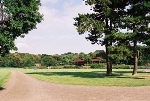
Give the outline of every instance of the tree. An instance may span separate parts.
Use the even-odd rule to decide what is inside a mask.
[[[127,0],[128,4],[125,9],[124,16],[121,16],[120,21],[119,28],[122,29],[127,29],[128,31],[123,33],[123,32],[112,33],[109,37],[113,39],[115,43],[114,42],[115,46],[111,47],[110,46],[110,50],[114,52],[109,55],[114,59],[123,60],[129,58],[129,55],[133,57],[134,57],[134,67],[132,75],[138,74],[137,73],[138,64],[139,56],[139,51],[137,48],[138,43],[147,43],[148,46],[150,35],[149,37],[150,28],[148,28],[148,24],[150,23],[150,5],[150,1],[146,0]]]
[[[22,67],[23,62],[23,58],[21,58],[19,53],[15,52],[17,53],[13,53],[11,58],[9,59],[11,59],[10,66],[13,67]]]
[[[96,57],[100,57],[104,59],[106,58],[106,54],[104,50],[96,50],[95,53],[96,53]]]
[[[91,52],[87,55],[89,55],[91,59],[95,57],[96,57],[96,53],[95,52]]]
[[[61,65],[69,65],[73,63],[75,54],[70,52],[66,52],[68,53],[61,54],[59,57],[59,61]]]
[[[79,55],[79,59],[84,59],[86,55],[84,52],[80,52]]]
[[[57,61],[51,56],[47,55],[44,55],[41,59],[41,64],[44,66],[56,66],[57,65]]]
[[[139,65],[149,65],[150,61],[150,49],[149,51],[150,47],[148,46],[139,46],[138,44],[137,49],[138,49],[140,53],[139,54]]]
[[[31,54],[25,53],[23,58],[22,56],[23,62],[22,68],[23,67],[30,67],[35,65],[34,58]]]
[[[33,58],[34,62],[35,63],[37,64],[41,62],[41,55],[39,54],[37,55],[33,55],[34,60]]]
[[[10,50],[15,50],[17,49],[14,43],[14,40],[18,37],[24,37],[26,33],[27,34],[32,30],[36,28],[36,24],[41,22],[42,18],[42,15],[38,12],[40,4],[40,0],[0,0],[0,55],[6,55],[4,54],[9,53]]]
[[[134,60],[134,67],[132,75],[138,74],[137,73],[138,64],[139,54],[139,50],[137,48],[137,44],[139,43],[143,43],[148,42],[150,36],[149,32],[150,34],[150,27],[149,29],[148,25],[150,22],[150,1],[146,0],[129,0],[129,5],[130,5],[127,10],[126,14],[127,15],[122,18],[122,20],[121,27],[124,28],[128,29],[130,32],[125,33],[130,37],[127,38],[129,42],[132,47]]]
[[[91,63],[91,58],[89,54],[86,54],[84,57],[84,59],[86,63],[87,64]]]
[[[107,71],[106,75],[111,75],[112,73],[112,63],[111,58],[109,58],[110,51],[108,48],[113,45],[111,44],[113,43],[111,37],[113,32],[114,33],[118,31],[118,29],[119,25],[121,16],[123,16],[125,11],[124,10],[125,8],[128,4],[128,2],[123,0],[85,0],[86,5],[90,5],[94,13],[90,14],[81,14],[77,15],[80,16],[73,19],[76,21],[74,25],[77,26],[77,32],[78,30],[79,34],[83,34],[87,32],[89,32],[88,37],[85,38],[93,43],[92,44],[98,43],[97,44],[105,45],[106,49],[106,53]]]

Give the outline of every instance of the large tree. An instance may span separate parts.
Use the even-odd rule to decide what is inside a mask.
[[[48,55],[43,55],[41,59],[41,62],[42,66],[56,66],[57,64],[57,60],[55,60],[52,56]]]
[[[129,5],[126,11],[126,17],[125,15],[122,19],[121,27],[119,28],[125,28],[129,30],[129,32],[125,33],[127,35],[126,39],[127,39],[130,45],[131,46],[132,46],[134,61],[134,67],[132,75],[133,73],[133,75],[137,74],[138,63],[139,55],[139,50],[137,48],[138,43],[143,43],[148,42],[150,35],[150,27],[149,29],[148,25],[150,22],[150,1],[148,0],[129,0]]]
[[[110,57],[109,59],[109,56],[110,52],[109,47],[112,46],[113,42],[112,37],[111,39],[112,34],[118,31],[118,29],[120,21],[121,16],[123,16],[125,11],[124,9],[128,4],[128,2],[123,0],[85,0],[86,5],[90,5],[94,13],[90,14],[79,14],[79,16],[73,19],[76,21],[74,25],[77,26],[77,32],[78,30],[79,34],[83,34],[87,32],[90,33],[87,35],[89,36],[85,38],[89,40],[93,43],[91,44],[93,44],[97,43],[103,45],[105,45],[106,49],[106,54],[107,70],[106,74],[109,75],[113,74],[112,73],[112,62]]]
[[[42,16],[39,12],[40,0],[0,0],[0,55],[5,55],[3,54],[9,53],[10,50],[15,50],[17,49],[14,43],[14,40],[18,37],[24,37],[24,35],[30,33],[28,32],[36,28],[36,24],[41,22],[42,18]]]

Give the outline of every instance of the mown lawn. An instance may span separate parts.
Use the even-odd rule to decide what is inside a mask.
[[[0,90],[4,88],[3,87],[9,79],[11,73],[9,69],[4,69],[0,68]]]
[[[130,75],[132,74],[132,69],[117,69],[113,70],[113,76],[106,76],[106,70],[102,69],[40,69],[35,70],[33,69],[21,69],[19,70],[38,79],[54,83],[63,84],[80,85],[97,86],[127,86],[131,87],[140,86],[150,86],[150,74],[143,71],[139,71],[138,74],[139,75],[134,76]]]

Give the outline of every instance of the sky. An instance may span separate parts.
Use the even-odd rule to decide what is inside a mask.
[[[15,41],[16,47],[17,45],[18,51],[16,51],[21,53],[40,54],[47,54],[52,55],[57,54],[61,54],[69,52],[78,53],[83,52],[87,54],[88,53],[93,52],[97,50],[103,50],[105,49],[104,46],[96,45],[98,44],[92,45],[91,42],[86,40],[85,38],[87,35],[87,33],[83,35],[79,35],[77,31],[75,26],[73,25],[75,21],[74,20],[73,18],[77,17],[79,12],[80,13],[83,14],[90,13],[92,12],[88,6],[86,5],[85,4],[83,0],[41,0],[41,4],[39,11],[43,16],[44,20],[39,24],[37,24],[37,29],[35,29],[29,32],[25,37],[26,38],[17,38]]]

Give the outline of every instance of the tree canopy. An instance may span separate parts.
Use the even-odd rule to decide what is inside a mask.
[[[88,37],[85,38],[89,40],[93,43],[91,44],[93,44],[97,43],[103,45],[105,45],[106,49],[106,53],[107,69],[107,75],[111,75],[112,71],[112,65],[110,57],[109,59],[110,50],[108,49],[110,45],[111,47],[113,42],[113,41],[111,37],[113,33],[117,32],[118,30],[119,25],[121,16],[123,16],[125,11],[124,10],[125,8],[128,4],[128,2],[121,0],[85,0],[86,5],[90,5],[92,7],[91,11],[92,10],[95,12],[91,14],[79,14],[79,17],[74,18],[76,22],[75,23],[74,25],[77,26],[77,30],[79,33],[80,34],[84,34],[85,32],[89,32]]]
[[[146,41],[148,45],[149,41],[149,31],[148,24],[150,23],[149,14],[150,16],[149,10],[150,12],[149,6],[150,8],[150,1],[146,0],[85,0],[85,4],[91,6],[91,10],[95,11],[94,12],[90,14],[79,14],[78,17],[74,18],[75,22],[75,26],[77,27],[77,31],[81,34],[88,32],[88,37],[85,38],[89,40],[94,44],[97,43],[101,45],[105,45],[106,49],[107,72],[107,75],[111,75],[112,69],[112,61],[113,59],[124,60],[128,58],[131,54],[134,58],[134,69],[133,74],[136,74],[137,70],[136,70],[138,62],[138,56],[137,54],[138,52],[136,47],[138,42],[146,43]],[[130,31],[123,32],[121,31],[123,29],[128,30]]]
[[[132,48],[131,47],[132,51],[132,54],[134,58],[134,64],[133,75],[137,74],[138,63],[139,57],[139,50],[137,48],[138,43],[144,43],[148,40],[149,36],[150,29],[148,25],[150,22],[150,1],[146,0],[130,0],[129,3],[130,7],[129,5],[126,13],[126,14],[127,15],[122,18],[122,22],[120,28],[125,28],[129,30],[131,32],[125,33],[127,36],[128,37],[125,37],[128,42]]]
[[[32,30],[36,28],[37,23],[40,23],[42,19],[42,15],[40,14],[38,10],[39,10],[40,2],[40,0],[0,0],[0,54],[3,55],[7,53],[9,53],[10,50],[16,50],[17,48],[14,43],[14,40],[18,37],[24,37],[26,33],[27,34]]]

